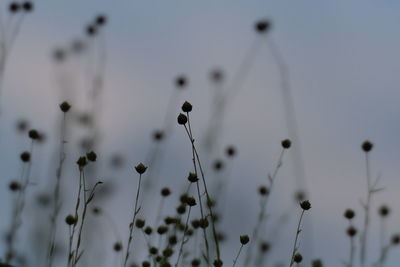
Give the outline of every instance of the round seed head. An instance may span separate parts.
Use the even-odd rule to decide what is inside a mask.
[[[180,113],[177,118],[178,124],[183,125],[185,125],[186,124],[188,120],[187,116],[181,113]]]
[[[169,237],[168,240],[169,244],[173,246],[173,245],[177,244],[178,240],[177,241],[177,236],[175,235],[173,235]]]
[[[158,249],[155,247],[150,247],[149,249],[149,253],[153,255],[154,255],[158,254]]]
[[[209,226],[209,222],[208,222],[207,218],[203,218],[199,220],[200,227],[203,229],[207,228]]]
[[[301,202],[300,205],[303,210],[307,210],[311,209],[311,203],[307,200],[305,200]]]
[[[391,241],[392,245],[396,245],[400,244],[400,235],[398,234],[396,234],[392,236]]]
[[[362,150],[367,153],[371,151],[373,147],[373,144],[369,141],[367,140],[363,142],[362,146]]]
[[[94,25],[88,25],[85,30],[86,31],[86,35],[90,37],[95,36],[97,33],[97,27]]]
[[[10,13],[15,13],[19,11],[21,7],[21,5],[17,2],[11,2],[9,5],[9,9]]]
[[[135,165],[135,169],[140,175],[144,173],[145,173],[145,172],[147,168],[144,164],[140,163],[136,166]]]
[[[192,183],[194,183],[198,181],[199,180],[196,173],[194,173],[190,172],[187,179]]]
[[[214,266],[215,267],[222,267],[223,265],[223,264],[222,260],[218,259],[216,259],[213,264]]]
[[[38,140],[40,137],[39,132],[37,130],[33,129],[32,129],[28,132],[29,138],[31,138],[33,140]]]
[[[24,11],[27,12],[31,12],[33,9],[33,3],[29,1],[27,1],[23,3],[22,6]]]
[[[260,186],[259,188],[259,192],[261,196],[267,196],[269,193],[269,189],[265,186]]]
[[[156,141],[160,141],[164,138],[164,134],[163,131],[159,130],[156,130],[153,134],[153,139]]]
[[[146,261],[143,261],[142,263],[142,267],[150,267],[151,266],[150,262]]]
[[[145,234],[150,235],[152,232],[152,228],[149,226],[147,226],[144,230]]]
[[[178,206],[176,210],[178,214],[184,214],[186,211],[186,205],[184,204],[182,204]]]
[[[181,75],[182,76],[178,76],[175,80],[175,84],[177,88],[183,88],[187,86],[187,78],[185,76]]]
[[[95,22],[96,20],[96,23],[97,25],[102,26],[106,24],[107,20],[107,19],[106,15],[102,14],[101,14],[97,16]]]
[[[11,183],[10,181],[9,188],[11,191],[17,191],[21,189],[21,185],[20,183],[16,181],[12,181]]]
[[[168,230],[168,227],[163,225],[161,227],[160,225],[157,229],[157,233],[161,235],[165,234]]]
[[[115,242],[113,247],[114,251],[118,252],[122,250],[122,244],[119,242]]]
[[[223,169],[224,165],[224,162],[221,160],[216,160],[213,165],[214,170],[218,171]]]
[[[164,197],[166,197],[170,195],[171,193],[170,189],[167,187],[165,187],[161,189],[161,195]]]
[[[191,224],[194,229],[196,229],[200,227],[200,221],[197,219],[195,219],[191,221]]]
[[[284,139],[286,140],[282,140],[281,143],[282,147],[285,149],[289,149],[291,145],[291,141],[288,139]]]
[[[269,31],[271,27],[271,22],[269,20],[265,20],[265,19],[263,20],[258,20],[260,21],[256,22],[255,27],[254,25],[256,31],[261,34],[261,33],[265,33]]]
[[[73,215],[69,215],[65,218],[65,222],[69,225],[73,225],[76,224],[77,220]]]
[[[163,256],[167,258],[173,255],[174,252],[171,248],[167,248],[163,250]]]
[[[145,225],[145,220],[141,219],[136,219],[135,226],[140,229],[144,227]]]
[[[52,55],[53,59],[57,62],[63,62],[66,57],[66,53],[63,49],[59,48],[58,48],[54,50]]]
[[[248,235],[241,235],[240,238],[240,242],[242,245],[246,245],[250,240]]]
[[[187,113],[192,111],[192,105],[187,101],[185,101],[182,106],[182,108],[181,106],[182,111]]]
[[[229,146],[228,148],[227,146],[226,153],[228,157],[232,157],[236,155],[236,150],[234,146]]]
[[[25,152],[21,153],[20,157],[23,162],[29,162],[30,160],[30,153],[27,151],[23,151]]]
[[[319,259],[315,259],[317,260],[313,260],[312,263],[312,267],[323,267],[323,264],[321,260]]]
[[[224,76],[223,72],[221,72],[223,71],[219,69],[215,69],[211,71],[210,76],[211,81],[215,83],[219,83],[223,82]]]
[[[77,163],[78,167],[81,169],[83,169],[87,164],[87,160],[85,156],[83,156],[79,158],[76,163]]]
[[[355,212],[353,210],[349,209],[348,209],[344,212],[344,216],[345,218],[350,220],[354,218],[355,214]]]
[[[17,125],[17,130],[20,132],[25,132],[28,127],[28,122],[26,120],[22,119],[18,121],[16,127]]]
[[[196,258],[192,260],[191,263],[192,267],[196,267],[200,266],[201,262],[200,259]]]
[[[268,252],[271,246],[270,247],[270,243],[264,241],[260,243],[260,250],[263,254],[264,253]]]
[[[379,215],[382,217],[387,217],[390,213],[390,208],[388,206],[384,205],[382,205],[379,209]]]
[[[70,110],[71,106],[68,102],[64,101],[65,102],[62,102],[59,106],[62,112],[66,113],[67,112]]]
[[[196,205],[196,201],[194,197],[188,197],[186,201],[187,204],[191,207]]]
[[[89,161],[94,162],[96,161],[97,157],[96,153],[93,151],[92,151],[88,153],[87,152],[86,156]]]
[[[354,237],[357,233],[357,229],[353,226],[349,226],[347,229],[347,231],[346,231],[348,236],[350,237]]]
[[[301,262],[303,258],[301,254],[300,253],[296,253],[293,257],[293,261],[296,263],[300,263]]]

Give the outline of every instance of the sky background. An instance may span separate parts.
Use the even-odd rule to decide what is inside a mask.
[[[51,54],[55,47],[62,47],[83,34],[84,26],[99,13],[107,14],[109,21],[103,34],[107,48],[107,60],[104,91],[101,110],[98,115],[101,140],[98,148],[99,162],[98,178],[113,185],[113,194],[100,204],[114,218],[122,236],[126,237],[137,179],[132,167],[143,160],[153,145],[150,133],[162,127],[169,100],[175,89],[173,82],[176,75],[183,74],[189,78],[189,87],[178,93],[173,113],[178,115],[180,106],[186,99],[193,104],[192,120],[194,133],[201,147],[210,113],[214,87],[209,82],[209,72],[217,67],[223,70],[228,84],[250,47],[256,40],[261,44],[242,89],[228,105],[220,144],[212,156],[200,149],[206,163],[223,156],[223,148],[232,144],[238,149],[238,156],[228,163],[226,172],[220,175],[229,180],[226,184],[226,206],[223,227],[230,236],[223,250],[224,262],[231,262],[239,246],[238,235],[252,232],[259,208],[257,188],[272,170],[280,152],[280,141],[289,135],[286,125],[278,70],[267,42],[271,37],[283,54],[289,70],[306,178],[306,185],[313,208],[307,214],[300,248],[307,260],[320,257],[328,266],[339,266],[348,256],[349,246],[345,231],[347,223],[342,214],[346,208],[356,209],[356,226],[362,225],[361,198],[366,198],[365,159],[359,145],[368,138],[375,144],[371,157],[372,177],[382,174],[381,185],[386,189],[373,198],[371,240],[379,240],[379,221],[376,208],[385,203],[391,207],[392,212],[387,222],[388,235],[399,232],[400,210],[398,206],[400,141],[399,137],[399,86],[400,3],[394,0],[372,1],[288,1],[284,0],[274,1],[139,1],[71,0],[66,1],[36,1],[34,12],[25,18],[7,66],[1,100],[0,140],[2,177],[0,181],[1,218],[0,229],[7,229],[12,197],[7,186],[10,180],[19,175],[18,155],[29,146],[29,141],[16,133],[15,124],[18,119],[28,119],[32,127],[44,130],[48,136],[48,142],[38,148],[33,159],[32,177],[36,185],[29,190],[27,212],[38,212],[33,200],[36,194],[46,189],[47,177],[55,172],[54,153],[60,116],[57,105],[64,100],[70,101],[75,110],[84,110],[87,97],[82,87],[85,61],[78,58],[64,68],[51,61]],[[271,254],[270,263],[289,261],[299,210],[292,198],[297,180],[291,150],[288,150],[271,196],[271,228],[282,213],[290,216]],[[183,188],[184,179],[191,166],[191,149],[183,129],[177,125],[173,116],[171,137],[165,147],[163,163],[158,171],[157,186],[170,186],[176,197]],[[67,174],[64,178],[65,197],[73,193],[79,175],[73,163],[78,157],[77,143],[72,140],[67,145]],[[254,22],[262,18],[271,19],[273,27],[266,38],[258,40],[253,28]],[[57,78],[67,72],[78,85],[69,92],[61,91]],[[107,162],[114,153],[125,155],[126,163],[119,171],[109,170]],[[111,232],[105,229],[98,236],[110,249],[114,241]],[[373,262],[378,256],[379,242],[370,242],[369,261]],[[392,250],[386,266],[398,266],[398,253]],[[73,211],[73,196],[64,206],[61,217]],[[105,267],[115,261],[111,248],[109,255],[103,254]],[[212,184],[219,177],[209,170],[206,174]],[[149,214],[158,204],[158,199],[149,201]],[[59,237],[67,236],[67,227],[59,226]],[[21,232],[19,243],[29,233]],[[166,207],[175,208],[172,200]]]

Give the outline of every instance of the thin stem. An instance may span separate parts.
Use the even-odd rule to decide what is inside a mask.
[[[293,250],[291,256],[290,265],[288,266],[292,266],[294,262],[294,256],[297,250],[297,243],[299,235],[301,231],[300,226],[301,228],[301,223],[305,210],[302,210],[302,212],[297,226],[296,235],[294,243]]]
[[[257,222],[252,234],[252,237],[248,248],[247,251],[245,260],[244,265],[247,266],[250,264],[252,257],[251,253],[252,253],[253,246],[256,242],[258,239],[258,234],[265,217],[266,212],[266,208],[268,201],[269,197],[271,193],[274,182],[279,170],[282,165],[283,157],[285,149],[283,147],[282,149],[279,157],[272,175],[268,175],[269,188],[269,192],[266,196],[262,197],[260,204],[260,211],[259,213]]]
[[[86,194],[86,189],[85,174],[83,169],[82,174],[83,193],[84,199],[84,205],[81,218],[81,222],[79,230],[78,235],[77,243],[75,253],[75,258],[74,260],[73,265],[74,267],[80,258],[79,251],[79,249],[80,249],[82,233],[85,220],[87,211],[88,202]]]
[[[243,246],[243,243],[240,247],[240,248],[233,262],[233,263],[232,267],[235,267],[236,264],[242,250]]]
[[[133,238],[133,232],[135,220],[138,213],[140,209],[137,208],[139,198],[141,182],[141,175],[142,177],[141,173],[139,176],[139,180],[137,192],[134,206],[134,210],[132,220],[129,226],[130,231],[129,236],[126,253],[124,263],[124,267],[126,267],[129,258],[130,252],[130,248]]]
[[[186,221],[183,235],[178,256],[177,261],[175,265],[175,267],[178,267],[179,261],[181,257],[182,256],[184,243],[186,242],[185,239],[188,228],[189,218],[190,218],[191,206],[189,206],[188,214],[187,217]]]
[[[72,252],[72,246],[75,234],[76,227],[78,218],[78,214],[80,203],[80,197],[82,189],[82,175],[83,171],[84,170],[80,169],[80,178],[78,190],[77,200],[75,208],[75,220],[76,220],[72,227],[72,232],[70,231],[69,243],[68,256],[68,266],[73,265],[74,254]]]
[[[195,174],[198,176],[198,172],[197,168],[195,152],[194,140],[191,131],[191,126],[189,131],[185,124],[185,129],[188,136],[190,140],[192,148],[192,160]],[[205,219],[203,208],[202,199],[200,191],[199,181],[197,179],[196,184],[197,192],[199,201],[199,205],[200,209],[201,219]],[[209,245],[207,237],[206,229],[202,227],[203,234],[206,250],[207,263],[209,267]],[[189,122],[189,118],[188,116],[188,120]]]
[[[369,165],[369,155],[366,151],[365,155],[366,165],[367,193],[367,201],[364,206],[365,213],[364,222],[364,227],[363,232],[361,236],[360,243],[361,241],[360,262],[360,266],[363,267],[365,266],[367,249],[368,233],[369,224],[370,218],[370,206],[373,188],[371,188],[370,168]]]
[[[60,197],[60,182],[62,174],[63,165],[65,158],[65,139],[66,117],[66,113],[63,113],[63,119],[61,125],[61,136],[60,149],[59,164],[56,173],[56,183],[53,195],[54,199],[54,203],[53,210],[50,220],[51,224],[50,229],[50,241],[48,249],[47,264],[48,267],[51,267],[53,262],[53,256],[55,245],[55,240],[57,224],[57,218],[59,214],[61,208]]]

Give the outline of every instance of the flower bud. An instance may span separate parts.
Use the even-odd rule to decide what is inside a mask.
[[[182,108],[181,106],[182,111],[187,113],[192,111],[192,106],[189,102],[185,101],[182,106]]]
[[[362,150],[367,153],[371,151],[373,147],[373,144],[369,141],[367,140],[363,142],[362,146]]]
[[[188,120],[187,116],[181,113],[180,113],[177,118],[178,124],[183,125],[185,125],[186,124]]]
[[[140,163],[136,166],[135,165],[135,169],[140,175],[144,173],[145,173],[145,172],[147,168],[144,164]]]

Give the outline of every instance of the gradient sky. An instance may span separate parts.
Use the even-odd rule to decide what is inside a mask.
[[[115,216],[122,235],[126,235],[129,213],[125,212],[131,208],[136,181],[132,176],[132,166],[143,160],[151,144],[150,132],[162,126],[169,98],[174,89],[172,81],[177,74],[189,76],[189,88],[180,94],[176,114],[182,101],[187,100],[193,104],[194,133],[202,139],[209,116],[212,89],[208,80],[209,71],[216,67],[224,69],[228,82],[256,37],[252,26],[260,18],[270,18],[274,25],[270,35],[283,53],[289,70],[310,199],[312,206],[303,233],[306,259],[322,258],[327,266],[341,266],[341,261],[348,258],[348,241],[345,235],[347,224],[342,215],[345,208],[354,208],[359,215],[354,222],[358,225],[362,224],[360,199],[365,197],[365,161],[359,145],[367,138],[375,144],[371,157],[372,176],[382,175],[381,183],[385,190],[374,198],[371,239],[378,240],[379,221],[375,211],[384,202],[391,207],[392,213],[388,221],[388,233],[399,233],[400,210],[398,206],[400,141],[399,107],[400,28],[400,2],[392,0],[280,1],[176,1],[142,1],[70,0],[66,1],[37,1],[34,13],[26,17],[11,55],[1,98],[2,110],[0,137],[3,176],[0,181],[1,217],[9,212],[11,196],[7,189],[8,182],[19,173],[18,154],[28,146],[28,141],[15,133],[15,120],[26,118],[36,127],[49,133],[49,142],[38,150],[35,160],[46,162],[40,167],[34,164],[33,171],[38,186],[32,188],[31,197],[43,188],[44,175],[52,170],[52,147],[58,138],[51,135],[58,124],[58,105],[67,93],[60,93],[55,77],[63,71],[53,65],[50,55],[54,48],[66,44],[82,34],[84,26],[99,12],[107,14],[110,20],[104,33],[107,46],[107,67],[104,99],[100,122],[102,138],[99,154],[101,161],[116,151],[126,155],[127,164],[118,174],[104,168],[101,179],[115,178],[115,194],[105,205]],[[230,168],[225,224],[231,236],[223,251],[225,261],[230,262],[239,246],[234,236],[251,232],[258,212],[257,186],[265,181],[266,173],[272,171],[280,150],[279,142],[288,136],[282,104],[277,68],[270,50],[264,41],[241,91],[229,105],[220,149],[233,143],[240,152]],[[271,218],[287,212],[291,214],[272,256],[270,263],[289,259],[299,210],[292,201],[296,178],[289,149],[271,197]],[[190,146],[183,130],[176,125],[166,150],[160,183],[181,190],[178,184],[190,166]],[[70,142],[68,161],[72,176],[76,171],[72,163],[79,155],[74,149],[77,143]],[[370,245],[370,261],[375,261],[380,242]],[[398,252],[392,251],[387,266],[398,266]],[[75,77],[80,77],[82,69],[69,67],[68,72]],[[71,105],[82,109],[85,102],[78,98]],[[0,227],[5,230],[9,220],[1,219]],[[103,239],[112,243],[110,234],[104,234]],[[77,87],[74,96],[84,97]],[[65,207],[67,213],[72,206],[72,202]]]

